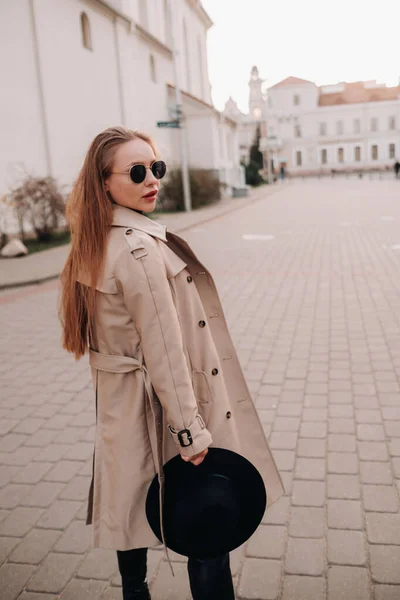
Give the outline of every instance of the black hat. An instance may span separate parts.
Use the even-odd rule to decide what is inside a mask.
[[[164,466],[165,481],[163,509],[164,534],[166,546],[181,555],[201,559],[212,558],[230,552],[242,544],[254,533],[261,521],[266,507],[266,490],[260,473],[249,461],[239,454],[225,449],[210,448],[208,453],[201,465],[196,466],[184,461],[178,454]],[[159,484],[157,475],[153,480],[149,489],[146,502],[146,512],[148,521],[157,538],[161,541],[159,495]]]

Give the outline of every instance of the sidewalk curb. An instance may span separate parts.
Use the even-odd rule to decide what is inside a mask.
[[[278,186],[265,193],[256,195],[253,198],[249,197],[247,203],[244,202],[239,205],[230,206],[217,214],[211,215],[190,224],[175,228],[174,227],[174,232],[179,233],[183,232],[217,219],[231,213],[259,202],[267,197],[271,196],[285,189],[287,187],[282,185],[283,186]],[[50,281],[58,279],[62,271],[60,271],[52,275],[49,275],[28,280],[20,281],[13,283],[0,284],[0,291],[11,289],[16,289],[29,286],[38,285]]]

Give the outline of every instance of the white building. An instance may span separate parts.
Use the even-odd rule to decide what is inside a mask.
[[[2,75],[0,101],[0,198],[20,175],[20,164],[36,175],[53,175],[62,183],[71,184],[77,174],[89,143],[98,132],[107,127],[120,124],[146,132],[153,137],[162,156],[171,164],[179,164],[179,130],[157,128],[157,121],[168,121],[176,117],[175,80],[172,41],[174,35],[178,52],[177,69],[182,90],[182,103],[187,142],[187,154],[190,166],[212,170],[220,175],[221,180],[233,186],[241,185],[236,122],[220,114],[212,105],[207,63],[206,42],[207,32],[213,24],[198,0],[65,0],[20,0],[0,3],[0,34],[2,42],[0,69]]]
[[[400,156],[400,86],[388,87],[375,81],[347,83],[318,87],[315,83],[294,77],[290,77],[267,89],[266,95],[262,93],[262,80],[252,81],[258,91],[249,102],[249,116],[242,117],[241,140],[246,134],[249,140],[249,120],[255,129],[254,121],[259,117],[266,136],[263,141],[265,150],[269,152],[276,170],[283,163],[290,173],[296,175],[321,174],[333,172],[357,172],[389,169]],[[253,102],[256,94],[257,102],[261,94],[264,100],[261,109]],[[231,100],[227,105],[228,115],[234,111]]]

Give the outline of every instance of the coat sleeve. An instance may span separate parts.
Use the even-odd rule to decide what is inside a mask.
[[[212,438],[200,416],[184,351],[181,329],[167,276],[165,265],[157,246],[157,241],[153,239],[143,240],[137,236],[135,231],[135,238],[130,233],[129,242],[131,251],[125,251],[120,256],[115,266],[116,279],[122,292],[127,309],[139,332],[145,363],[154,389],[164,409],[171,434],[181,455],[192,456],[201,452],[212,443]]]

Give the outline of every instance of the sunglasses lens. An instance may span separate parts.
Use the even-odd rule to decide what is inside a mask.
[[[131,180],[135,183],[141,183],[145,180],[146,176],[146,167],[143,165],[137,164],[139,165],[133,165],[130,170],[130,176]]]
[[[155,178],[160,180],[161,179],[165,176],[166,172],[166,165],[164,161],[157,161],[155,162],[154,162],[151,168],[153,174]]]

